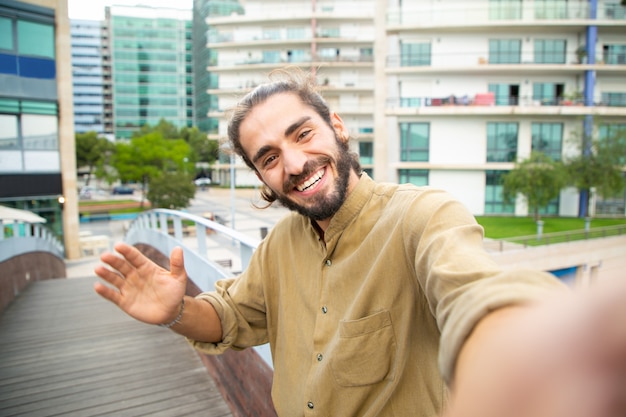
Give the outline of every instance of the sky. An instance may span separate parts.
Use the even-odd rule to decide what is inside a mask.
[[[118,5],[133,6],[138,4],[156,7],[161,7],[183,9],[191,9],[194,0],[179,0],[175,1],[169,0],[68,0],[68,14],[70,19],[100,20],[104,20],[104,10],[105,6],[114,5]]]

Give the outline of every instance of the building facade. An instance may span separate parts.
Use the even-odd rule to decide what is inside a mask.
[[[112,114],[114,135],[116,139],[128,139],[145,124],[156,125],[160,120],[164,119],[180,128],[194,126],[194,99],[192,51],[192,27],[191,10],[161,9],[140,6],[134,7],[112,6],[106,8],[106,19],[105,26],[108,30],[107,40],[110,60],[106,59],[107,68],[110,62],[110,84],[107,80],[108,69],[105,70],[105,95],[110,85],[110,103],[105,102],[105,113],[108,108]]]
[[[76,134],[95,130],[98,134],[113,133],[105,131],[104,114],[104,81],[102,51],[103,53],[103,26],[101,21],[79,20],[71,20],[72,83],[73,87],[74,125]]]
[[[0,204],[35,212],[47,220],[47,226],[64,240],[67,258],[79,258],[78,237],[78,219],[72,95],[72,78],[70,62],[70,31],[66,0],[35,0],[21,1],[5,0],[0,5]]]
[[[218,136],[224,138],[226,130],[224,111],[234,104],[235,98],[265,79],[268,71],[291,63],[314,73],[331,108],[341,114],[355,139],[353,149],[359,153],[364,169],[378,180],[436,186],[450,191],[475,214],[528,214],[528,209],[522,198],[509,204],[503,200],[500,178],[534,150],[543,151],[558,161],[581,150],[574,139],[591,129],[601,136],[626,126],[626,55],[625,7],[615,0],[482,0],[446,2],[431,0],[314,1],[299,0],[282,2],[246,1],[243,13],[207,19],[211,28],[208,47],[217,53],[217,59],[209,68],[209,73],[219,75],[219,88],[208,91],[219,98],[218,110],[212,115],[221,119]],[[581,199],[577,189],[567,189],[545,209],[547,214],[577,216]],[[612,206],[596,204],[591,211],[596,214],[625,214],[624,196],[617,196]],[[240,162],[237,172],[237,184],[255,183]]]

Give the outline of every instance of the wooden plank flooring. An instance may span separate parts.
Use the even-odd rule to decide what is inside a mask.
[[[98,296],[93,290],[93,283],[97,278],[62,279],[32,283],[0,316],[0,416],[160,416],[164,417],[193,416],[226,417],[232,414],[198,356],[183,338],[166,329],[138,323]]]

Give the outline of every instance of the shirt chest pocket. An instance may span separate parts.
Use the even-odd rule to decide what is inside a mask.
[[[334,379],[341,386],[359,386],[375,384],[385,379],[393,379],[392,368],[396,353],[396,343],[389,311],[385,310],[357,320],[341,321],[339,325],[339,340],[331,360],[330,364]]]

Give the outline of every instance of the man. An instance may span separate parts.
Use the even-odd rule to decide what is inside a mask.
[[[587,333],[575,330],[573,313],[591,317],[579,304],[569,301],[573,296],[549,274],[530,271],[503,272],[482,248],[482,229],[460,203],[438,189],[377,183],[361,172],[357,161],[348,149],[348,133],[342,119],[330,110],[303,74],[280,73],[286,77],[255,88],[234,109],[228,132],[232,147],[264,183],[263,195],[268,202],[277,200],[294,211],[275,226],[256,251],[247,269],[239,277],[218,282],[215,291],[193,298],[184,296],[186,277],[181,249],[171,252],[171,272],[158,268],[135,249],[121,243],[115,246],[120,255],[102,254],[102,260],[111,268],[98,267],[95,272],[114,288],[97,283],[96,291],[136,319],[152,324],[162,324],[187,337],[198,350],[216,354],[230,348],[240,349],[269,342],[274,362],[273,401],[279,416],[440,416],[446,402],[448,384],[454,388],[450,416],[573,416],[584,407],[571,407],[580,389],[599,390],[603,396],[585,417],[600,417],[599,406],[613,413],[617,392],[607,397],[608,387],[614,387],[616,374],[590,366],[572,389],[545,384],[543,371],[534,372],[534,365],[575,379],[564,371],[591,351],[585,347],[562,361],[561,348],[585,342],[595,326],[584,326]],[[558,331],[561,344],[550,343]]]

